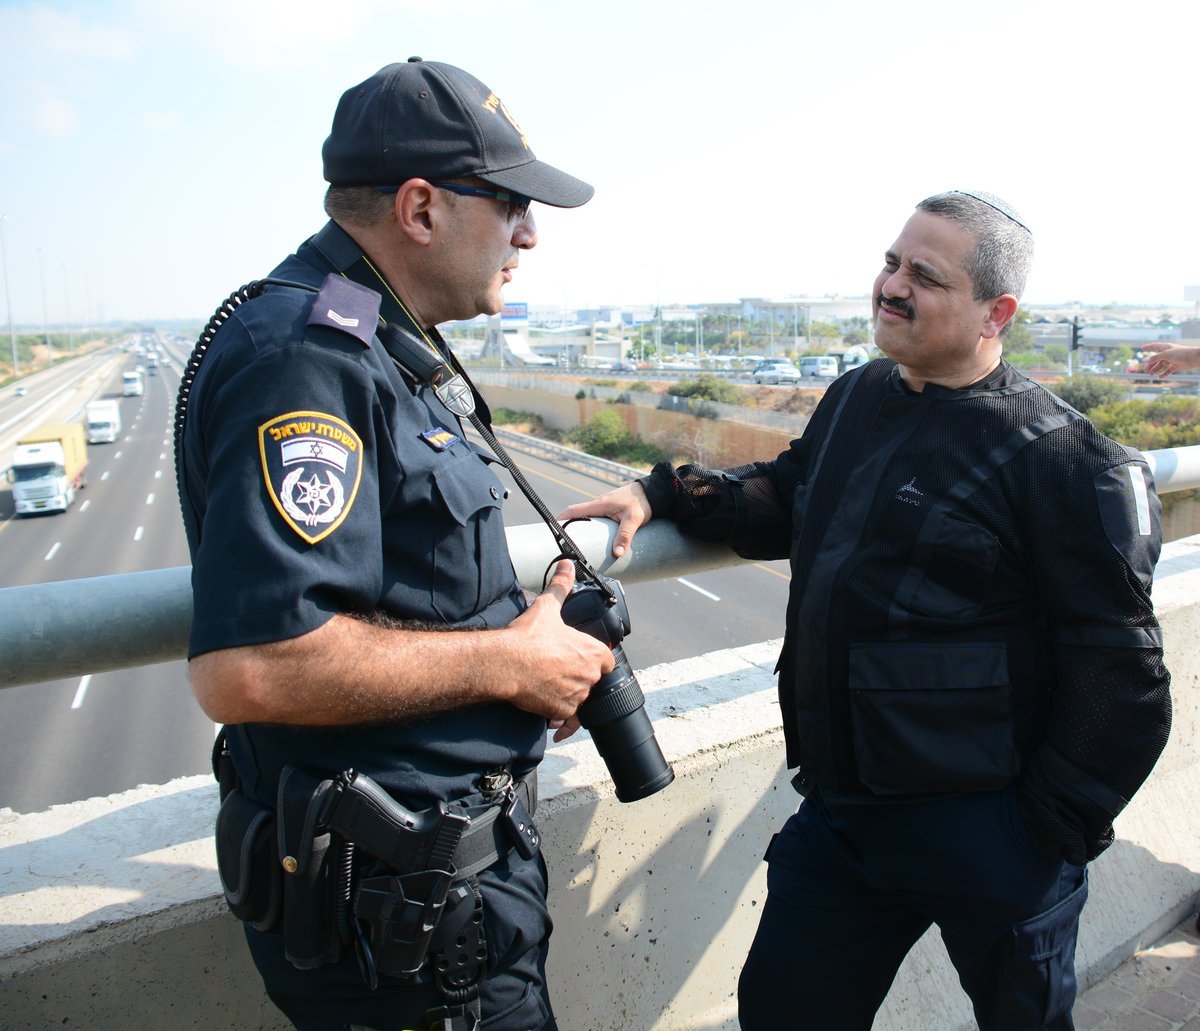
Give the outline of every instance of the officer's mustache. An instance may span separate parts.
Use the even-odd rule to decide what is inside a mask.
[[[915,315],[913,308],[908,302],[902,299],[892,299],[880,294],[876,299],[876,303],[879,307],[883,307],[894,313],[902,315],[906,319],[912,320]]]

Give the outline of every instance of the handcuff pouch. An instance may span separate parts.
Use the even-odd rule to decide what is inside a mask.
[[[226,793],[218,812],[215,834],[218,868],[226,902],[234,916],[261,931],[270,930],[278,920],[282,894],[281,873],[275,854],[275,824],[273,812],[250,799],[236,787]]]

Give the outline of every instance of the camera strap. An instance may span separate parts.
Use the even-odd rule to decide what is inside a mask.
[[[506,468],[519,488],[549,528],[562,557],[570,559],[576,566],[576,579],[596,584],[614,604],[617,596],[604,577],[600,576],[530,484],[505,448],[500,444],[490,427],[490,413],[479,392],[452,351],[435,329],[426,330],[419,325],[403,303],[390,289],[404,315],[407,325],[387,322],[381,317],[377,334],[389,356],[400,372],[411,380],[431,387],[448,410],[457,417],[467,419]],[[489,414],[487,419],[481,417],[481,411]]]
[[[400,323],[389,322],[380,316],[376,334],[397,369],[409,380],[432,388],[445,407],[456,417],[467,419],[508,471],[517,485],[550,530],[561,556],[574,562],[577,580],[596,584],[614,605],[617,601],[614,590],[596,570],[553,515],[490,428],[490,409],[454,354],[435,328],[424,329],[366,256],[359,259],[364,268],[352,268],[356,276],[331,272],[329,277],[352,278],[356,283],[372,274],[396,303],[403,317]],[[243,303],[261,294],[268,285],[319,293],[321,289],[305,283],[269,278],[248,283],[226,299],[209,320],[183,370],[174,421],[174,444],[177,484],[181,507],[189,505],[184,485],[183,432],[191,389],[200,365],[217,331]]]

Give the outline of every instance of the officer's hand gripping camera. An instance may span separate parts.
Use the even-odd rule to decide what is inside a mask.
[[[619,643],[631,629],[624,593],[618,580],[598,576],[603,583],[577,583],[562,605],[562,617],[565,623],[609,645],[616,661],[615,668],[594,685],[577,714],[583,727],[589,730],[614,782],[617,797],[622,802],[631,802],[650,796],[673,781],[673,768],[665,761],[644,708],[644,695]]]

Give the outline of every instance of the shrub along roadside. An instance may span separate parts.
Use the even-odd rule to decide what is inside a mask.
[[[667,452],[630,431],[616,411],[609,408],[602,409],[585,424],[569,431],[557,431],[545,426],[542,417],[534,413],[503,408],[492,411],[493,424],[514,427],[533,436],[569,445],[593,455],[633,466],[647,467],[671,457]]]

